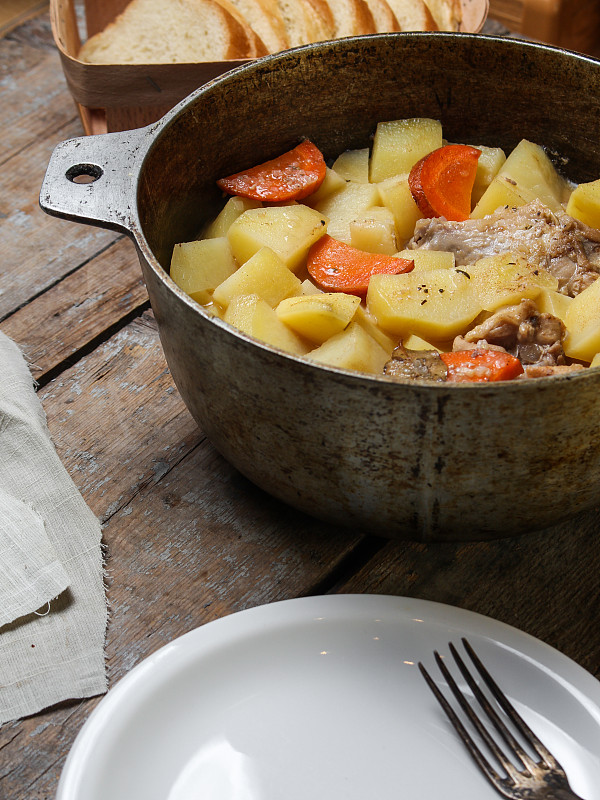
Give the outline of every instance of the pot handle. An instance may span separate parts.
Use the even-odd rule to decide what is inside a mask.
[[[135,217],[135,196],[138,164],[145,154],[150,132],[155,126],[148,126],[137,130],[88,136],[63,141],[56,146],[51,156],[41,188],[39,201],[41,209],[50,215],[130,233]]]

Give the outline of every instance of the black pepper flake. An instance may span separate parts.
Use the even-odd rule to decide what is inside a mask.
[[[444,293],[444,289],[443,288],[439,288],[438,290],[440,294]]]
[[[425,304],[427,301],[427,299],[423,299],[420,304],[421,306]]]
[[[461,269],[457,268],[456,271],[457,272],[462,274],[469,279],[471,278],[470,274],[465,271]]]
[[[540,275],[539,274],[539,269],[538,271],[537,269],[533,271],[533,274],[536,276]]]

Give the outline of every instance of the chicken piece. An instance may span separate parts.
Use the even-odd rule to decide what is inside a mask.
[[[470,265],[485,256],[510,252],[525,257],[529,263],[547,270],[559,280],[559,291],[571,297],[575,296],[597,279],[600,272],[600,230],[589,227],[564,213],[555,214],[538,200],[518,208],[505,207],[484,218],[455,222],[443,218],[423,219],[418,221],[412,238],[406,246],[410,249],[426,249],[454,252],[457,265]]]
[[[519,304],[503,308],[469,331],[462,337],[457,337],[452,345],[454,351],[474,348],[501,349],[519,358],[523,365],[542,365],[553,366],[565,364],[565,357],[562,345],[566,332],[565,327],[561,320],[550,314],[539,312],[534,302],[526,299]]]
[[[523,378],[548,377],[550,376],[566,374],[583,370],[585,368],[582,364],[560,365],[554,366],[537,364],[539,365],[535,365],[525,366],[523,375],[518,377]]]

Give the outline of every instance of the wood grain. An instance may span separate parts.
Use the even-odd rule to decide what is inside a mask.
[[[598,546],[598,511],[593,511],[563,525],[517,538],[485,543],[421,545],[410,543],[389,543],[359,571],[339,587],[339,591],[350,592],[356,591],[409,596],[459,606],[497,619],[523,630],[557,648],[600,678],[600,639],[591,632],[600,630],[600,550]]]
[[[121,238],[107,247],[83,266],[65,277],[0,324],[0,329],[20,345],[35,379],[39,380],[66,360],[71,360],[97,338],[148,303],[148,299],[134,245],[128,238]],[[31,326],[31,318],[36,318],[36,326]],[[55,219],[57,227],[61,223]]]
[[[38,200],[40,187],[51,152],[58,141],[83,134],[76,111],[65,85],[57,55],[48,43],[48,20],[34,20],[29,26],[35,46],[23,41],[17,30],[12,37],[0,40],[0,62],[6,72],[0,114],[3,135],[0,139],[0,234],[2,238],[2,281],[0,296],[0,319],[4,318],[52,286],[89,259],[90,255],[105,248],[118,237],[116,233],[51,218],[40,210]]]
[[[5,163],[8,158],[21,155],[27,147],[40,140],[45,141],[47,149],[65,137],[82,134],[81,126],[75,125],[77,121],[76,109],[66,86],[58,55],[54,47],[47,16],[33,19],[26,27],[30,34],[26,39],[21,35],[22,28],[15,31],[9,36],[0,40],[0,62],[3,66],[5,80],[0,90],[3,100],[1,116],[3,125],[0,141],[0,164]],[[10,83],[5,82],[10,75]]]
[[[0,37],[4,36],[16,27],[22,24],[32,17],[47,9],[48,5],[48,0],[3,0],[0,10]]]

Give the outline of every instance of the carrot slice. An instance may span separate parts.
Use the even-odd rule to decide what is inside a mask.
[[[310,140],[305,140],[296,147],[274,159],[246,170],[218,180],[217,185],[226,193],[263,201],[278,202],[303,199],[316,190],[322,182],[326,173],[326,165],[321,151]]]
[[[525,371],[519,359],[505,352],[481,349],[443,353],[439,354],[448,369],[447,380],[453,382],[487,382],[509,380],[514,379]]]
[[[471,210],[471,196],[476,174],[478,160],[481,154],[480,149],[466,145],[447,145],[433,151],[416,163],[409,174],[409,186],[414,200],[422,214],[429,218],[442,216],[449,220],[464,221],[469,217]]]
[[[359,295],[366,294],[370,278],[375,274],[383,273],[394,274],[409,272],[414,268],[414,261],[390,256],[370,253],[360,250],[333,238],[325,234],[309,249],[307,265],[309,274],[320,286],[330,291],[346,292]]]

